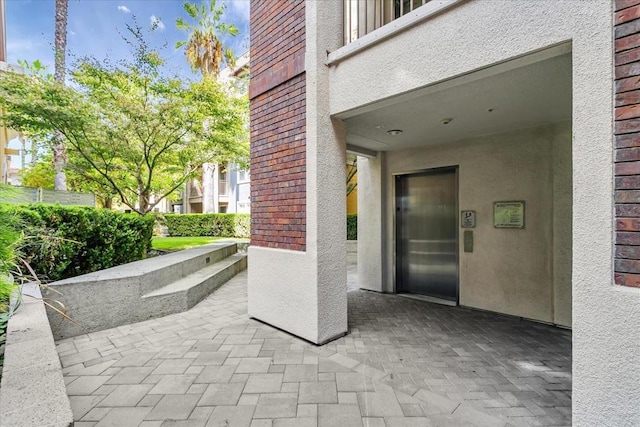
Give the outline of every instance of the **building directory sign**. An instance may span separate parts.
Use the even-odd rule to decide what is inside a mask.
[[[494,228],[524,228],[525,224],[524,220],[525,216],[525,201],[507,201],[503,202],[494,202]]]

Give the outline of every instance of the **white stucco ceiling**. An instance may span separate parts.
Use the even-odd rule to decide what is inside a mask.
[[[381,107],[345,118],[347,129],[347,144],[377,151],[386,151],[421,146],[444,144],[476,137],[571,119],[572,109],[572,74],[571,53],[540,61],[469,82],[469,78],[460,80],[460,85],[453,81],[432,87],[428,92],[417,97],[399,96],[397,102],[387,99]],[[402,135],[393,136],[386,134],[391,129],[402,129]],[[449,124],[443,124],[442,119],[453,119]]]

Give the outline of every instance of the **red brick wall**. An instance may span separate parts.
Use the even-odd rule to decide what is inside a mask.
[[[306,247],[306,118],[305,114],[306,80],[304,69],[305,35],[305,0],[251,0],[250,26],[251,30],[251,78],[250,82],[251,146],[251,245],[303,251]]]
[[[615,0],[615,28],[615,128],[615,217],[616,237],[615,260],[615,282],[622,286],[640,287],[640,0]]]

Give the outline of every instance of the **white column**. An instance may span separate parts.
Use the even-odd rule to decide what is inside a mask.
[[[374,158],[358,157],[358,251],[357,260],[358,284],[360,288],[379,292],[383,292],[382,271],[383,256],[382,251],[382,227],[383,223],[382,218],[383,207],[382,190],[382,151]]]

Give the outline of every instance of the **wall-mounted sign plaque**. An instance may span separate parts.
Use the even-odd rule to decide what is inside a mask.
[[[524,220],[525,216],[525,201],[510,201],[506,202],[494,202],[494,228],[524,228],[525,224]]]
[[[461,211],[461,227],[464,228],[475,228],[476,224],[476,212],[472,210],[464,210],[466,211]]]

